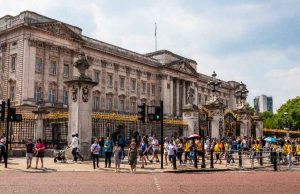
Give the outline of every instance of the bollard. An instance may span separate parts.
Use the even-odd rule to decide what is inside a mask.
[[[260,149],[260,165],[263,166],[263,158],[262,155],[263,157],[262,153],[262,149]]]
[[[242,152],[240,148],[238,151],[239,163],[239,167],[242,167]]]
[[[177,169],[176,164],[176,156],[175,153],[172,157],[172,161],[173,169]]]
[[[277,153],[275,152],[273,152],[273,157],[274,155],[273,161],[274,167],[274,171],[278,171],[277,164]]]
[[[210,152],[210,168],[214,168],[213,155],[213,149],[211,149]]]

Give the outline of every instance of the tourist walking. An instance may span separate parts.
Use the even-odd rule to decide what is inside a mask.
[[[174,160],[176,156],[175,157],[176,151],[176,147],[172,140],[169,142],[169,144],[167,148],[168,154],[168,158],[171,165],[172,167],[173,165],[173,160]]]
[[[130,171],[131,173],[135,173],[136,172],[137,156],[137,147],[135,141],[135,139],[132,139],[131,143],[129,147],[128,154],[128,160],[130,167]]]
[[[113,149],[114,157],[115,168],[115,172],[120,172],[120,167],[121,161],[123,157],[123,151],[121,146],[117,141],[116,144]]]
[[[26,157],[27,169],[31,168],[32,160],[33,156],[34,148],[35,147],[32,141],[32,139],[28,139],[27,143],[26,144]]]
[[[181,139],[177,139],[176,141],[177,153],[177,157],[179,161],[179,162],[180,167],[183,163],[182,156],[184,150],[183,147],[183,143]]]
[[[220,154],[221,148],[220,150],[220,145],[219,141],[217,141],[214,146],[214,151],[216,158],[215,164],[216,163],[219,161],[220,165],[222,162],[220,158]]]
[[[151,143],[151,146],[148,148],[152,148],[152,157],[150,161],[152,163],[155,158],[157,163],[158,161],[159,163],[158,153],[158,149],[159,143],[155,135],[154,134],[153,139]]]
[[[40,138],[39,138],[36,143],[35,145],[36,157],[36,167],[35,167],[37,170],[38,166],[38,162],[40,158],[41,161],[41,168],[44,168],[43,164],[43,160],[44,156],[45,146]]]
[[[97,168],[99,168],[99,160],[100,148],[101,150],[98,139],[96,137],[94,141],[94,142],[91,146],[91,152],[93,160],[93,166],[95,170],[97,165]]]
[[[145,138],[143,138],[140,145],[140,152],[141,150],[140,155],[142,161],[142,165],[141,168],[144,168],[144,165],[147,165],[146,157],[147,151],[147,145],[144,139]]]
[[[169,143],[168,144],[168,139],[166,136],[164,144],[164,153],[165,165],[168,165],[168,149],[167,151]]]
[[[72,148],[73,162],[77,162],[78,157],[77,155],[78,151],[79,143],[78,135],[74,132],[72,134],[72,140],[70,145],[68,146]]]
[[[6,152],[6,147],[5,149],[6,143],[6,138],[5,133],[3,133],[0,138],[0,164],[2,161],[2,156],[4,159],[5,162]]]
[[[105,168],[111,168],[111,160],[113,148],[114,145],[113,142],[110,137],[107,137],[107,138],[104,143],[104,147],[105,159]]]

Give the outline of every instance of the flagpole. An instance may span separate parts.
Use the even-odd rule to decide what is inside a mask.
[[[157,23],[155,21],[155,51],[157,51]]]

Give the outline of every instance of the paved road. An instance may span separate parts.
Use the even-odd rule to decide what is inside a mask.
[[[66,194],[71,193],[107,193],[111,194],[116,193],[148,193],[146,194],[157,193],[212,193],[216,194],[219,193],[271,193],[299,193],[300,188],[299,183],[300,172],[227,172],[187,174],[161,173],[145,174],[139,173],[135,174],[103,172],[61,172],[43,173],[33,172],[11,171],[2,171],[0,174],[0,193],[16,193],[21,194],[32,193],[62,193]]]

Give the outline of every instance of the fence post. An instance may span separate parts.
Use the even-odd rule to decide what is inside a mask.
[[[172,157],[172,161],[173,169],[177,169],[176,164],[176,155],[175,153]]]
[[[238,151],[239,161],[239,167],[242,167],[242,154],[241,147]]]
[[[210,168],[214,168],[213,155],[213,150],[211,147],[210,152]]]
[[[275,150],[273,153],[273,158],[274,156],[273,161],[274,167],[274,171],[278,171],[277,164],[277,153]]]
[[[264,150],[260,149],[260,165],[263,166],[263,158],[262,155],[263,157],[262,151]]]

